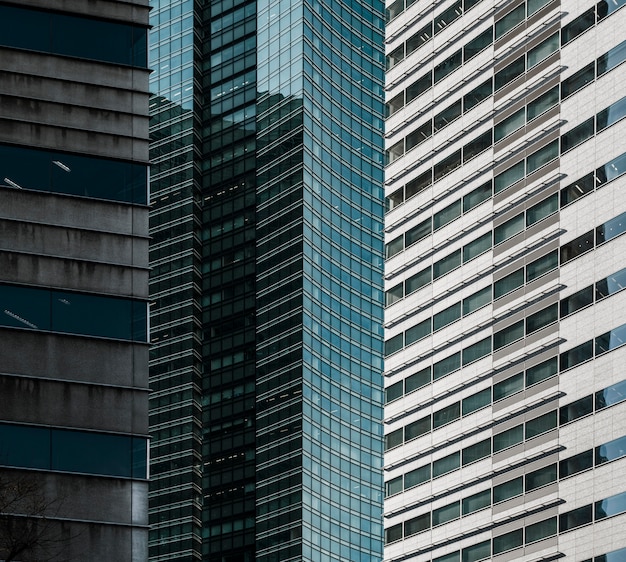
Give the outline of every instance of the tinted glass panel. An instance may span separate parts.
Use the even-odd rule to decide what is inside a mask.
[[[430,512],[409,520],[404,523],[404,533],[406,537],[413,535],[425,530],[429,529],[431,525],[430,520]]]
[[[434,169],[434,182],[440,179],[461,165],[461,150],[458,150],[443,160],[435,164]]]
[[[561,371],[575,366],[593,357],[593,339],[592,341],[586,342],[570,350],[560,354],[560,367]]]
[[[403,491],[403,480],[402,476],[401,476],[389,481],[385,483],[385,497],[389,497]]]
[[[490,129],[463,147],[463,161],[464,163],[491,147],[493,143],[492,136],[492,130]]]
[[[396,541],[402,539],[403,531],[403,527],[401,523],[385,529],[385,545]]]
[[[494,285],[494,300],[516,289],[524,284],[524,270],[520,269],[495,282]]]
[[[593,303],[594,299],[594,294],[593,287],[591,286],[583,289],[565,298],[560,301],[560,315],[562,318]]]
[[[597,13],[598,21],[609,15],[618,9],[626,3],[625,0],[601,0],[597,5]],[[626,555],[626,549],[624,549],[624,555]],[[596,560],[595,562],[601,562]],[[601,561],[604,562],[609,562],[607,561]]]
[[[526,173],[529,174],[540,168],[549,162],[559,157],[559,143],[557,139],[539,150],[532,154],[527,158],[526,169]]]
[[[463,97],[463,101],[464,111],[467,111],[479,104],[481,102],[490,97],[493,92],[493,87],[491,78],[489,79]]]
[[[526,493],[556,481],[557,479],[557,464],[555,463],[527,474],[525,475],[525,487]]]
[[[427,319],[408,329],[405,333],[405,345],[409,345],[425,337],[431,333],[431,319]]]
[[[405,389],[406,393],[412,392],[412,391],[422,387],[431,382],[431,371],[430,366],[410,376],[405,379]]]
[[[433,268],[433,279],[436,279],[446,274],[461,265],[461,251],[459,250],[434,263]]]
[[[462,514],[466,515],[487,507],[491,506],[491,490],[485,490],[485,491],[477,493],[462,500]]]
[[[406,102],[407,104],[414,99],[429,89],[432,85],[432,73],[427,74],[409,86],[406,90]]]
[[[433,413],[433,429],[437,428],[452,422],[460,418],[460,402],[457,402],[449,406]]]
[[[429,121],[420,127],[416,130],[407,135],[406,140],[406,152],[418,145],[425,140],[432,136],[432,121]]]
[[[498,383],[494,384],[493,389],[493,398],[494,402],[507,397],[524,389],[524,377],[521,372]]]
[[[404,440],[403,437],[403,428],[394,431],[386,435],[385,436],[385,451],[390,449],[398,446],[402,444]]]
[[[434,71],[434,82],[435,84],[447,76],[462,65],[462,50],[458,50],[458,51],[448,58],[435,66]]]
[[[626,269],[623,269],[608,277],[596,283],[596,300],[601,300],[601,299],[621,291],[626,285]]]
[[[432,184],[432,171],[429,170],[419,176],[415,179],[408,182],[405,187],[406,195],[406,200],[422,191],[428,187]]]
[[[402,283],[385,292],[385,305],[388,306],[402,299],[404,295],[404,288]]]
[[[564,45],[591,27],[595,25],[595,8],[591,8],[562,28],[561,35],[561,44]]]
[[[523,477],[518,477],[502,484],[493,487],[493,500],[494,504],[522,494],[523,492]]]
[[[399,334],[385,341],[384,348],[385,357],[386,356],[390,355],[402,349],[404,345],[404,334]]]
[[[483,307],[491,302],[491,294],[492,290],[490,286],[488,286],[483,289],[466,298],[462,302],[462,311],[463,315],[467,315]]]
[[[595,62],[593,62],[563,81],[561,84],[561,98],[564,99],[582,88],[595,79]]]
[[[485,201],[491,198],[492,194],[492,188],[491,181],[490,181],[482,185],[463,197],[463,212],[467,212],[480,204]]]
[[[523,425],[520,425],[493,436],[493,452],[495,453],[517,444],[522,442],[524,434]]]
[[[558,266],[558,252],[555,250],[526,266],[526,281],[529,282],[554,269]]]
[[[626,454],[626,437],[622,437],[604,444],[595,448],[595,461],[596,465],[602,464],[622,457]]]
[[[462,451],[462,462],[463,466],[487,457],[491,455],[491,439],[487,439],[480,442],[465,448]]]
[[[385,389],[385,402],[388,403],[396,399],[400,398],[403,394],[403,383],[404,382],[400,381],[390,386]]]
[[[523,544],[523,529],[521,528],[493,538],[493,553],[494,555],[519,547]]]
[[[405,248],[421,240],[431,234],[432,228],[432,221],[430,218],[410,229],[405,233]]]
[[[407,295],[426,285],[431,282],[432,278],[431,271],[430,267],[408,278],[405,283],[405,291]]]
[[[594,135],[594,119],[593,116],[561,136],[561,153],[565,152],[580,144]]]
[[[495,36],[497,40],[513,28],[525,20],[525,5],[524,3],[507,14],[495,23]]]
[[[595,393],[595,406],[596,410],[599,410],[617,403],[621,402],[626,399],[626,381],[622,381]]]
[[[457,200],[442,210],[436,213],[433,218],[433,225],[435,230],[440,228],[449,223],[461,215],[461,200]]]
[[[557,414],[556,410],[533,419],[526,422],[526,439],[530,439],[553,429],[557,427]]]
[[[622,325],[622,326],[595,338],[595,354],[597,356],[623,345],[626,340],[626,325]]]
[[[595,503],[594,514],[596,520],[622,513],[626,511],[626,493],[620,493]]]
[[[571,475],[581,472],[590,468],[593,466],[593,450],[588,450],[563,460],[559,464],[559,478],[565,478]]]
[[[536,65],[558,49],[559,47],[559,34],[557,32],[536,47],[528,51],[527,56],[527,70]]]
[[[598,58],[597,63],[597,74],[600,76],[616,67],[619,64],[626,60],[626,41],[623,42]]]
[[[558,320],[558,302],[548,307],[531,315],[526,318],[526,336],[553,323]]]
[[[407,55],[414,51],[431,38],[433,34],[432,27],[432,23],[433,22],[429,23],[419,31],[408,39],[406,43],[406,47]]]
[[[472,58],[488,46],[492,44],[493,40],[493,29],[489,28],[474,39],[468,42],[463,49],[464,61],[466,62]]]
[[[526,385],[527,387],[547,379],[558,374],[558,362],[556,357],[554,357],[537,365],[527,369],[526,372]]]
[[[434,127],[435,131],[441,130],[441,129],[460,116],[462,112],[461,107],[461,100],[459,100],[453,104],[445,109],[434,117]]]
[[[592,413],[593,411],[593,397],[589,395],[573,402],[573,403],[561,407],[559,413],[559,423],[562,425],[569,422]]]
[[[457,352],[451,356],[444,359],[434,364],[433,369],[433,375],[434,381],[446,375],[459,369],[460,367],[460,353]]]
[[[405,441],[411,440],[427,433],[431,430],[431,420],[430,415],[421,419],[406,425],[405,428]]]
[[[525,109],[523,108],[494,126],[494,141],[497,142],[525,125],[526,119]]]
[[[433,478],[437,477],[456,469],[460,467],[460,456],[458,452],[457,452],[440,459],[433,462]]]
[[[543,539],[556,534],[557,530],[557,520],[555,516],[546,520],[527,526],[525,530],[526,536],[526,545]]]
[[[525,72],[525,57],[522,56],[500,71],[496,73],[494,80],[495,80],[495,89],[496,91],[512,81]]]
[[[503,172],[497,175],[494,179],[494,192],[498,193],[506,189],[524,177],[525,173],[525,162],[522,160]]]
[[[558,210],[558,195],[556,193],[526,210],[526,225],[527,227],[540,221],[554,213]]]
[[[458,0],[449,8],[434,18],[434,29],[436,34],[442,30],[462,15],[462,4],[461,0]]]
[[[455,304],[434,315],[433,318],[433,330],[437,330],[457,320],[461,317],[461,303],[455,303]]]
[[[614,103],[606,109],[598,113],[596,117],[596,132],[599,132],[612,125],[621,119],[626,115],[626,98],[622,98],[622,99]]]
[[[491,232],[488,232],[475,240],[469,243],[463,247],[463,261],[464,263],[490,250],[492,246],[492,236]]]
[[[0,464],[7,466],[41,469],[50,469],[50,428],[22,426],[0,423]]]
[[[581,526],[592,522],[592,505],[587,505],[570,511],[559,516],[559,532],[564,532]]]
[[[595,189],[595,178],[593,172],[581,178],[577,181],[561,190],[561,206],[564,206],[591,192]]]
[[[462,549],[462,562],[476,562],[490,557],[491,553],[491,541],[488,540],[472,546]]]
[[[491,352],[491,339],[492,338],[488,337],[474,344],[469,346],[462,351],[462,356],[463,366],[467,365],[477,360],[490,354]]]
[[[471,413],[491,404],[491,389],[487,388],[466,398],[462,402],[462,415],[466,415]]]
[[[428,465],[406,473],[405,476],[405,489],[411,488],[431,479],[431,469],[430,465]]]
[[[524,321],[519,321],[508,327],[495,333],[493,337],[493,345],[494,351],[499,349],[507,345],[524,337]]]
[[[596,245],[610,240],[620,235],[626,231],[626,213],[622,213],[622,214],[612,219],[597,227],[596,232]]]
[[[544,112],[558,104],[559,100],[559,92],[558,85],[541,96],[529,103],[527,107],[527,120],[530,121]]]
[[[460,507],[459,502],[455,502],[455,503],[433,510],[432,515],[432,522],[433,526],[439,525],[458,518],[460,517]]]
[[[524,220],[524,214],[522,213],[504,223],[498,226],[494,230],[494,244],[498,244],[504,241],[518,233],[524,230],[525,225]]]
[[[596,170],[596,181],[599,186],[612,180],[622,175],[626,170],[626,154],[617,157],[610,162]]]

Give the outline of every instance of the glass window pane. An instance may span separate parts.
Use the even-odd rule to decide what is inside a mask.
[[[520,495],[523,493],[523,477],[520,476],[509,481],[493,487],[493,500],[494,504],[501,502]]]
[[[387,197],[385,198],[386,210],[387,212],[393,209],[404,202],[404,188],[400,188],[400,189],[396,191]]]
[[[482,408],[491,404],[491,389],[487,388],[466,398],[462,402],[462,415],[467,415]]]
[[[405,335],[405,345],[407,346],[427,336],[431,333],[431,322],[430,318],[429,318],[410,328],[406,330]]]
[[[408,489],[430,480],[431,476],[431,469],[430,465],[426,465],[426,466],[416,469],[405,474],[405,489]]]
[[[559,423],[562,425],[575,420],[579,418],[593,413],[593,399],[592,395],[589,395],[573,402],[567,405],[562,406],[559,411]]]
[[[626,324],[595,338],[595,354],[598,356],[604,353],[612,350],[624,344],[626,340]]]
[[[401,523],[385,529],[385,545],[402,539],[402,534],[403,532],[402,527],[402,523]]]
[[[607,52],[607,53],[599,57],[597,61],[597,75],[600,76],[614,68],[625,60],[626,60],[626,40],[621,43]]]
[[[581,526],[592,522],[592,505],[590,504],[570,511],[562,514],[559,517],[559,533],[564,532]]]
[[[626,4],[626,0],[601,0],[597,5],[597,13],[598,21],[606,17],[618,9],[622,6]],[[609,562],[608,561],[601,561],[603,562]],[[594,562],[600,562],[599,560]]]
[[[404,536],[406,537],[414,535],[425,530],[429,529],[431,525],[430,517],[431,513],[427,513],[420,516],[407,520],[404,524]]]
[[[444,327],[453,322],[457,320],[461,317],[461,302],[456,303],[433,316],[433,330],[435,331]]]
[[[595,448],[595,464],[598,465],[620,458],[626,455],[626,437],[621,437],[616,439]]]
[[[595,11],[595,7],[588,10],[563,27],[561,31],[561,44],[564,45],[566,44],[588,29],[594,26],[596,21]]]
[[[601,244],[610,240],[622,234],[626,231],[626,213],[623,213],[618,216],[600,225],[596,230],[596,244]]]
[[[457,452],[440,459],[433,462],[433,478],[440,476],[454,470],[458,469],[460,466],[460,456],[458,452]]]
[[[595,393],[595,406],[596,410],[600,410],[604,408],[621,402],[626,399],[626,381],[621,381]]]
[[[433,264],[433,280],[437,279],[442,276],[448,273],[461,265],[461,251],[460,249],[438,261]]]
[[[558,267],[558,256],[557,249],[531,263],[526,266],[526,281],[530,282],[546,273],[555,269]]]
[[[490,506],[491,504],[491,490],[486,490],[463,499],[462,502],[462,514],[467,515],[474,512]]]
[[[409,38],[406,43],[406,47],[407,55],[413,52],[423,44],[433,37],[432,21]]]
[[[404,140],[401,140],[388,149],[385,153],[386,160],[386,164],[390,164],[399,158],[404,154]]]
[[[473,312],[483,307],[491,302],[491,296],[492,290],[490,285],[462,300],[462,312],[464,316]]]
[[[459,100],[453,104],[445,109],[434,117],[434,130],[439,131],[460,116],[462,112],[461,105],[461,100]]]
[[[500,19],[495,24],[495,38],[498,39],[525,20],[525,5],[523,3]]]
[[[462,15],[462,4],[461,0],[457,0],[451,7],[447,9],[439,15],[434,18],[434,23],[435,35],[441,31],[451,23]]]
[[[558,195],[556,193],[533,206],[526,211],[526,225],[527,227],[540,221],[558,211]]]
[[[490,181],[482,185],[463,197],[463,212],[467,212],[492,197],[492,185]]]
[[[464,62],[468,61],[487,47],[493,43],[493,28],[489,28],[475,38],[466,43],[463,49],[463,54]]]
[[[433,365],[433,380],[436,380],[453,372],[460,368],[460,353],[458,352],[438,362]]]
[[[385,497],[389,497],[399,493],[403,491],[403,480],[402,476],[401,476],[388,481],[385,484]]]
[[[433,171],[429,170],[416,178],[408,182],[405,187],[406,193],[406,200],[413,196],[419,193],[428,187],[432,184],[432,172]]]
[[[563,318],[593,303],[594,299],[594,295],[593,286],[589,286],[565,298],[560,301],[560,316]]]
[[[408,424],[405,427],[405,442],[430,432],[431,428],[431,419],[430,415],[427,416],[416,421]]]
[[[433,527],[459,518],[460,516],[460,507],[459,502],[455,502],[446,506],[433,510],[432,515],[432,521]]]
[[[494,283],[494,299],[496,299],[507,294],[516,289],[524,285],[524,269],[519,269]]]
[[[491,232],[488,232],[464,246],[463,247],[463,263],[467,262],[491,249],[492,245],[492,236]]]
[[[561,154],[577,146],[594,135],[594,118],[591,117],[561,136]]]
[[[388,306],[402,299],[404,295],[404,285],[401,283],[385,292],[385,305]]]
[[[620,176],[626,172],[626,153],[617,157],[610,162],[600,167],[596,171],[596,182],[598,187]]]
[[[459,562],[460,558],[460,551],[456,551],[456,552],[451,553],[440,557],[434,558],[432,562]],[[609,562],[624,562],[622,561],[612,560]]]
[[[527,387],[552,377],[558,373],[558,362],[556,357],[553,357],[535,366],[531,367],[526,370],[526,385]]]
[[[524,433],[523,429],[523,424],[520,425],[493,436],[493,451],[494,453],[498,452],[522,442]]]
[[[494,126],[494,141],[497,142],[525,125],[526,119],[525,108],[521,109],[502,121],[498,123]]]
[[[460,418],[460,401],[433,413],[433,429],[438,428],[454,421]]]
[[[554,159],[558,158],[559,154],[559,144],[558,140],[555,140],[550,143],[529,156],[527,157],[526,172],[528,175],[535,171]]]
[[[527,0],[527,16],[529,17],[543,7],[554,0]]]
[[[490,557],[491,553],[491,542],[492,541],[488,540],[468,547],[462,550],[462,562],[476,562]]]
[[[461,164],[461,151],[460,149],[434,165],[434,181],[437,181],[460,166]]]
[[[487,457],[491,455],[491,439],[489,438],[465,448],[462,451],[462,465],[464,466]]]
[[[403,91],[397,95],[389,101],[386,105],[386,115],[391,116],[403,107],[404,107],[404,99],[405,95]]]
[[[594,81],[595,77],[595,62],[592,62],[568,78],[562,81],[561,86],[561,96],[562,100],[568,97],[584,87],[589,83]]]
[[[560,354],[560,370],[563,371],[566,369],[571,368],[579,364],[592,358],[593,356],[593,340],[591,340],[573,348]]]
[[[462,360],[463,366],[467,365],[477,360],[490,354],[491,352],[491,337],[487,337],[469,346],[462,350]]]
[[[521,528],[493,538],[493,554],[495,555],[522,546],[523,542],[523,528]]]
[[[626,268],[625,268],[596,283],[596,300],[601,300],[601,299],[621,291],[626,285]]]
[[[435,214],[433,218],[434,229],[436,230],[444,226],[460,216],[461,214],[461,200],[457,200],[445,208]]]
[[[429,218],[408,230],[405,234],[405,247],[408,247],[413,244],[425,238],[431,234],[432,230],[432,220],[433,219]]]
[[[549,431],[557,427],[557,411],[555,410],[526,422],[526,439],[530,439]]]
[[[402,444],[404,439],[403,438],[403,428],[400,428],[386,435],[385,436],[385,450],[389,450]]]
[[[529,473],[525,477],[525,487],[526,493],[556,481],[557,479],[557,463],[552,464]]]
[[[493,337],[494,344],[493,345],[494,351],[499,349],[523,338],[524,336],[524,320],[517,322],[506,328],[495,333]]]
[[[496,73],[494,78],[495,84],[495,92],[525,73],[525,57],[521,56],[516,60],[503,69]]]
[[[432,87],[432,72],[430,72],[407,87],[406,92],[406,102],[407,104],[425,92]]]
[[[468,111],[491,96],[493,92],[492,78],[486,81],[467,94],[463,98],[463,103],[464,111]]]
[[[558,303],[553,304],[531,315],[526,318],[526,336],[551,324],[555,323],[558,319]]]
[[[0,309],[4,312],[0,317],[0,325],[10,327],[40,330],[51,330],[51,315],[50,304],[51,294],[49,290],[31,287],[4,285],[0,285]]]
[[[524,214],[522,213],[501,224],[494,229],[494,246],[502,242],[524,230],[525,226],[524,218]]]
[[[595,190],[595,178],[593,172],[581,178],[577,181],[561,190],[561,205],[562,207]]]
[[[559,34],[557,32],[536,47],[528,51],[527,56],[527,69],[529,69],[536,65],[558,49],[559,47]]]
[[[385,389],[385,403],[391,402],[403,396],[403,381],[400,381],[390,386]]]
[[[527,107],[527,119],[529,122],[549,109],[555,106],[559,103],[559,89],[557,85],[555,87],[529,103]]]
[[[463,147],[463,163],[467,162],[493,145],[492,130],[490,129]]]
[[[623,492],[602,500],[595,503],[595,518],[596,520],[626,512],[626,492]]]
[[[525,163],[523,159],[521,161],[494,177],[494,192],[498,193],[506,189],[524,177],[525,173]]]
[[[604,110],[599,112],[596,117],[596,132],[599,132],[612,125],[621,119],[626,115],[626,98],[624,98],[612,104]]]
[[[431,381],[431,368],[427,367],[410,376],[405,379],[405,391],[407,394],[430,383]]]
[[[525,530],[526,536],[526,544],[529,544],[557,534],[557,519],[555,516],[550,518],[527,526]]]
[[[386,251],[386,260],[394,256],[403,251],[404,247],[404,236],[400,236],[390,241],[392,242],[387,243],[385,247]]]
[[[414,131],[408,134],[406,138],[406,150],[407,152],[411,149],[420,144],[432,136],[432,121],[430,120],[423,125]]]
[[[512,395],[523,390],[524,388],[524,380],[523,373],[519,373],[493,385],[493,402],[497,401]]]
[[[39,469],[50,469],[51,441],[50,428],[0,423],[0,465],[16,467]]]
[[[391,69],[397,64],[404,59],[404,44],[402,44],[388,55],[386,57],[386,65],[387,69]]]
[[[431,270],[430,266],[429,268],[423,270],[412,276],[407,279],[405,283],[405,291],[406,295],[407,295],[430,283],[432,279]]]

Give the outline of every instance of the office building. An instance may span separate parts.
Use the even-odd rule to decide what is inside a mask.
[[[0,558],[15,560],[92,560],[131,561],[147,559],[148,329],[148,136],[147,1],[18,0],[0,2],[0,397]]]
[[[626,486],[622,477],[626,468],[625,325],[626,231],[626,155],[625,40],[626,12],[622,1],[492,0],[396,1],[387,5],[386,219],[385,320],[385,561],[570,560],[626,560]]]
[[[150,557],[155,561],[379,560],[382,556],[382,277],[383,255],[383,6],[381,2],[260,2],[225,0],[200,5],[191,1],[157,0],[152,1],[150,55],[151,75],[151,328],[151,428]]]

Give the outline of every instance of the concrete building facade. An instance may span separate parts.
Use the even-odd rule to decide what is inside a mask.
[[[147,559],[148,327],[148,171],[148,89],[147,48],[148,1],[21,0],[0,2],[0,497],[2,502],[0,557],[23,560],[86,560],[137,561]]]
[[[625,28],[626,14],[622,1],[494,0],[396,1],[387,3],[386,239],[385,312],[385,562],[473,562],[481,560],[626,560],[626,489],[623,476],[626,466],[625,292],[626,168]]]

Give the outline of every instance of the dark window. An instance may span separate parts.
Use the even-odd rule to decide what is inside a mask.
[[[590,504],[570,511],[562,514],[559,517],[559,532],[564,532],[584,525],[592,522],[592,505]]]
[[[386,105],[386,113],[388,117],[392,115],[403,107],[404,107],[404,92],[397,95],[389,101]]]
[[[599,167],[596,171],[596,180],[598,187],[620,176],[626,172],[626,154],[622,154],[603,166]]]
[[[433,379],[436,380],[453,372],[460,368],[460,353],[458,352],[438,362],[433,365]]]
[[[401,235],[391,241],[385,245],[385,255],[386,259],[388,259],[403,251],[404,247],[404,237]]]
[[[561,84],[561,98],[565,99],[591,82],[595,79],[595,62],[592,62],[565,80]]]
[[[521,476],[501,484],[493,487],[493,500],[494,504],[501,502],[520,495],[523,493],[523,477]]]
[[[497,142],[525,125],[526,121],[526,113],[525,108],[522,108],[494,126],[494,141]]]
[[[432,515],[432,522],[433,526],[435,526],[460,518],[460,506],[459,502],[456,502],[437,509],[433,510]]]
[[[492,236],[491,232],[488,232],[464,246],[463,247],[463,264],[486,252],[492,248]]]
[[[433,478],[435,478],[452,471],[458,469],[460,466],[460,456],[458,452],[456,452],[433,462]]]
[[[385,545],[402,539],[402,522],[389,528],[385,529]]]
[[[537,170],[549,162],[559,157],[559,143],[557,139],[553,141],[527,157],[526,166],[526,174],[530,174]]]
[[[386,435],[385,436],[385,450],[389,450],[402,444],[404,440],[403,437],[403,428],[400,428]]]
[[[420,516],[407,520],[404,524],[404,536],[407,537],[414,535],[430,528],[430,513],[427,513]]]
[[[496,453],[522,442],[524,434],[524,426],[521,424],[510,429],[493,436],[493,452]]]
[[[531,367],[526,370],[526,387],[536,384],[558,374],[558,362],[556,357],[553,357],[535,366]]]
[[[463,366],[467,365],[477,360],[490,354],[491,352],[491,337],[487,337],[469,346],[462,350],[462,356]]]
[[[482,134],[471,142],[467,144],[463,147],[463,161],[464,163],[491,147],[493,143],[492,138],[492,130],[490,129]]]
[[[468,61],[487,47],[493,43],[493,28],[489,28],[475,38],[470,41],[464,46],[463,51],[464,62]]]
[[[593,413],[593,397],[589,395],[573,402],[560,408],[559,415],[559,422],[561,425],[575,420],[579,418]]]
[[[523,527],[509,532],[503,535],[497,536],[493,538],[493,554],[495,555],[522,546],[523,542]]]
[[[524,285],[524,269],[519,269],[499,280],[494,283],[494,299],[501,297]]]
[[[623,118],[626,114],[626,98],[622,98],[621,100],[612,104],[607,108],[599,112],[596,117],[596,132],[600,132]]]
[[[390,195],[385,198],[386,210],[387,212],[393,209],[404,202],[404,188],[400,188],[400,189],[394,192]]]
[[[625,324],[595,338],[595,351],[596,357],[623,345],[626,340],[626,324]]]
[[[594,135],[594,119],[593,116],[561,136],[561,154],[577,146]]]
[[[486,490],[463,499],[462,502],[462,514],[467,515],[487,507],[491,506],[491,490]]]
[[[461,16],[463,12],[462,9],[462,0],[456,0],[458,1],[439,15],[434,18],[434,25],[435,35],[441,31],[451,23]]]
[[[407,394],[430,383],[431,381],[431,371],[430,367],[427,367],[410,376],[405,379],[405,391]]]
[[[492,95],[493,89],[492,78],[479,85],[463,97],[463,105],[464,111],[468,111]]]
[[[595,463],[598,465],[623,457],[626,453],[626,437],[621,437],[611,441],[595,448]]]
[[[461,215],[461,200],[457,200],[452,203],[445,208],[435,214],[433,218],[433,224],[434,230],[441,228],[452,221],[457,218]]]
[[[526,544],[533,543],[556,534],[557,530],[557,520],[556,516],[534,524],[528,525],[525,530],[526,535],[525,540]]]
[[[526,336],[545,327],[557,321],[558,319],[558,302],[548,307],[531,315],[526,318]]]
[[[594,174],[593,172],[581,178],[572,184],[566,187],[561,190],[561,206],[564,206],[593,191],[595,187],[595,181]]]
[[[436,412],[433,413],[433,429],[435,429],[452,422],[460,418],[460,401],[453,404]]]
[[[526,266],[526,282],[530,282],[551,271],[558,267],[558,251],[555,250],[532,262]]]
[[[563,318],[593,303],[594,297],[593,286],[589,286],[565,298],[560,301],[560,316]]]
[[[525,72],[525,57],[521,56],[506,67],[495,74],[495,85],[494,87],[496,91],[508,84],[514,80]]]
[[[454,304],[446,309],[438,313],[433,316],[433,330],[438,330],[457,320],[461,317],[461,302]]]
[[[493,402],[497,401],[517,393],[524,389],[524,377],[522,372],[493,385]]]
[[[388,22],[404,11],[405,7],[404,0],[397,0],[387,7],[385,11],[386,21]]]
[[[525,227],[524,214],[522,213],[497,226],[494,230],[494,246],[508,239],[524,230]]]
[[[573,259],[594,248],[594,231],[592,230],[563,245],[560,250],[561,260],[561,265]]]
[[[403,395],[403,381],[398,381],[400,382],[394,384],[390,386],[385,389],[385,402],[388,403],[399,398]]]
[[[385,341],[384,348],[385,356],[388,356],[402,349],[404,345],[404,341],[403,334],[401,333]]]
[[[557,427],[557,411],[555,410],[526,422],[525,426],[525,438],[530,439],[549,431]]]
[[[391,69],[397,64],[404,59],[404,44],[402,44],[388,55],[387,54],[386,61],[386,65],[387,69]]]
[[[543,200],[526,210],[526,226],[528,227],[540,221],[558,211],[558,195],[556,193]]]
[[[565,478],[591,468],[593,465],[593,450],[588,450],[563,460],[559,464],[559,478]]]
[[[596,244],[601,244],[610,240],[620,235],[626,231],[626,213],[622,213],[622,214],[604,223],[596,228]]]
[[[432,184],[432,172],[433,171],[429,170],[416,178],[408,182],[405,187],[406,195],[406,200],[413,196],[419,193],[428,187]]]
[[[525,3],[522,4],[505,15],[495,23],[495,36],[496,40],[501,37],[519,24],[525,20]]]
[[[591,340],[560,354],[560,370],[562,371],[566,369],[571,368],[593,357],[593,340]]]
[[[407,346],[425,337],[431,333],[431,322],[430,318],[429,318],[406,330],[405,335],[405,345]]]
[[[385,292],[385,305],[388,306],[394,303],[403,298],[403,284],[401,283]]]
[[[433,280],[437,279],[442,276],[448,273],[461,265],[461,251],[460,249],[434,263],[433,266]]]
[[[431,419],[430,415],[429,415],[414,422],[410,423],[405,426],[405,441],[411,440],[427,433],[431,430]]]
[[[597,61],[597,73],[598,77],[611,70],[626,60],[626,40],[621,43],[607,52],[607,53],[599,57]]]
[[[526,493],[556,481],[557,479],[557,463],[552,464],[529,473],[525,477],[525,487]]]
[[[406,92],[406,102],[407,104],[432,87],[432,74],[430,71],[428,74],[422,77],[407,87]]]
[[[527,71],[545,59],[559,48],[559,34],[557,32],[537,46],[529,50],[527,54]]]
[[[425,140],[432,136],[432,121],[430,120],[423,125],[414,131],[408,134],[406,138],[406,150],[407,152],[411,149],[420,144]]]
[[[461,149],[453,153],[441,161],[435,164],[434,169],[434,181],[437,181],[460,166],[461,164]]]
[[[462,465],[464,466],[487,457],[491,455],[491,440],[489,438],[468,447],[467,447],[462,450]]]
[[[594,507],[595,517],[596,520],[626,512],[626,492],[624,493],[617,494],[603,500],[596,502]]]
[[[554,88],[532,101],[528,103],[527,110],[527,120],[530,121],[543,113],[552,107],[556,106],[559,101],[559,89],[557,85]]]
[[[524,321],[521,320],[495,333],[493,337],[493,345],[494,351],[499,349],[523,338],[524,336]]]
[[[626,399],[626,381],[622,381],[595,393],[595,406],[596,410],[600,410],[604,408],[621,402]]]
[[[408,295],[431,282],[432,278],[432,273],[430,267],[427,268],[410,277],[405,281],[405,294]]]
[[[407,55],[413,52],[423,44],[433,37],[432,22],[421,29],[415,34],[408,39],[406,43],[406,49]]]
[[[564,45],[595,25],[595,7],[588,10],[568,24],[563,27],[561,31],[561,45]]]
[[[460,116],[462,112],[461,105],[461,100],[459,100],[453,104],[445,109],[434,117],[434,130],[439,131]]]
[[[462,562],[477,562],[484,559],[489,558],[491,554],[491,542],[492,541],[489,540],[467,547],[462,550]]]
[[[491,389],[487,388],[466,398],[462,402],[462,415],[464,416],[469,414],[491,404]]]
[[[408,247],[413,244],[425,238],[432,233],[432,219],[428,217],[428,219],[406,231],[405,236],[405,247]]]
[[[385,497],[389,497],[399,493],[403,491],[403,480],[402,475],[398,477],[393,479],[385,483]]]
[[[494,193],[498,193],[506,189],[518,181],[524,178],[525,172],[525,162],[523,159],[506,170],[494,177]]]
[[[463,212],[467,212],[475,207],[479,205],[483,202],[491,198],[492,194],[492,185],[490,181],[480,186],[469,193],[463,197]]]
[[[435,84],[447,76],[462,65],[462,50],[458,50],[452,55],[434,67],[434,82]]]
[[[430,465],[429,465],[410,471],[405,474],[405,489],[409,489],[420,484],[430,480],[431,476],[431,469]]]
[[[490,285],[462,300],[462,313],[464,316],[473,312],[483,307],[491,302],[491,296],[492,290]]]
[[[625,0],[601,0],[597,5],[597,13],[598,21],[606,17],[624,5],[625,5]],[[597,560],[594,562],[609,562],[608,560],[604,561]],[[623,554],[626,555],[626,550]]]
[[[596,290],[595,296],[596,300],[600,300],[606,297],[621,291],[626,285],[626,268],[600,281],[596,282],[595,286]]]

